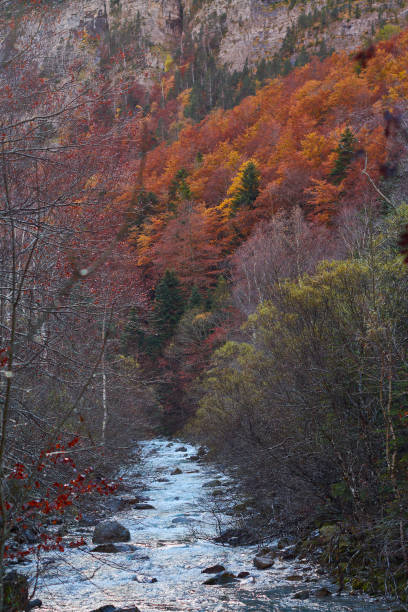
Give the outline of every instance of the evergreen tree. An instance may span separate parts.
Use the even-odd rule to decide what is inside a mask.
[[[334,184],[340,184],[345,177],[349,166],[350,165],[354,155],[356,139],[349,127],[348,126],[341,136],[339,144],[336,150],[337,154],[335,165],[330,174],[331,177]]]
[[[182,200],[187,200],[191,198],[191,194],[189,186],[186,181],[188,174],[187,170],[185,168],[181,168],[176,174],[171,183],[169,187],[168,193],[169,199],[169,208],[174,209],[177,201]]]
[[[232,211],[242,207],[252,207],[259,194],[260,173],[254,161],[250,161],[245,164],[240,177],[240,183],[232,199]]]
[[[190,310],[194,309],[198,309],[202,307],[202,297],[196,285],[195,284],[192,288],[190,296],[187,307]]]
[[[161,344],[165,343],[172,335],[184,311],[184,299],[180,284],[178,279],[174,272],[167,270],[164,276],[157,285],[154,303],[154,317],[158,338]]]

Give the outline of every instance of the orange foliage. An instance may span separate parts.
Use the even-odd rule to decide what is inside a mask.
[[[335,54],[323,62],[315,60],[284,78],[274,80],[230,111],[217,110],[197,125],[188,125],[171,145],[162,144],[147,155],[144,176],[144,188],[155,193],[160,201],[154,216],[147,221],[137,237],[139,264],[156,266],[159,274],[166,267],[172,267],[186,283],[197,282],[203,286],[211,284],[224,255],[229,254],[246,238],[259,220],[270,217],[278,210],[300,205],[315,222],[328,224],[342,205],[357,206],[373,196],[372,189],[362,171],[365,166],[373,180],[378,180],[381,166],[391,157],[395,158],[397,136],[386,134],[384,112],[404,103],[408,95],[408,30],[394,40],[379,44],[374,54],[362,66],[355,58],[344,53]],[[233,179],[241,166],[250,159],[255,160],[261,175],[260,192],[252,210],[241,210],[235,216],[227,218],[220,213],[219,206],[226,198]],[[356,138],[356,153],[341,183],[335,185],[330,176],[336,160],[336,149],[342,134],[348,126]],[[179,169],[187,171],[186,183],[192,195],[189,201],[170,213],[167,207],[169,189]]]

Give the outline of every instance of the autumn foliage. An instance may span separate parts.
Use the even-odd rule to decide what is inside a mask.
[[[150,277],[158,279],[166,267],[174,269],[185,283],[193,281],[202,286],[211,285],[226,256],[245,240],[260,219],[268,219],[279,210],[289,210],[295,205],[301,207],[308,218],[319,224],[331,224],[337,213],[346,205],[361,206],[370,191],[368,177],[362,174],[364,168],[374,182],[379,180],[398,157],[400,146],[398,132],[389,117],[394,116],[405,103],[408,81],[405,70],[408,51],[408,35],[406,31],[396,39],[379,44],[364,64],[355,57],[339,52],[323,62],[315,60],[284,78],[275,79],[229,111],[216,110],[199,124],[185,127],[176,141],[170,144],[163,142],[147,155],[143,174],[145,189],[154,193],[157,199],[154,209],[131,234],[138,263]],[[240,204],[231,206],[234,191],[245,164],[253,163],[259,175],[259,188],[250,206],[243,197]],[[189,202],[180,192],[176,199],[170,197],[175,178],[182,169]],[[352,138],[349,152],[340,150],[345,138]]]

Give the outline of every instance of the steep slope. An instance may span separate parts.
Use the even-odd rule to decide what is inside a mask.
[[[408,13],[406,0],[391,0],[387,3],[364,0],[353,2],[342,0],[310,0],[306,2],[263,0],[112,0],[106,4],[104,0],[71,0],[63,4],[60,26],[68,46],[72,43],[72,39],[84,30],[99,37],[107,33],[119,37],[119,44],[125,46],[137,38],[142,40],[147,64],[153,71],[159,68],[165,69],[167,53],[182,57],[189,39],[197,46],[202,39],[211,50],[220,65],[225,65],[231,70],[242,70],[246,62],[251,66],[257,65],[262,59],[271,60],[278,53],[294,64],[301,54],[312,54],[331,49],[338,50],[356,48],[363,40],[374,36],[384,24],[404,25]]]

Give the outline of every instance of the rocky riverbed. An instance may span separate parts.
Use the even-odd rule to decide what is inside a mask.
[[[88,544],[80,550],[67,550],[61,555],[44,559],[45,566],[42,570],[36,595],[43,601],[42,609],[48,612],[79,612],[128,610],[144,612],[157,611],[231,611],[246,610],[276,612],[300,611],[353,612],[373,612],[394,609],[384,602],[348,594],[337,595],[335,586],[305,560],[291,558],[291,550],[277,551],[276,542],[265,543],[262,550],[254,544],[233,546],[214,541],[221,523],[229,518],[212,511],[216,491],[231,485],[230,479],[210,466],[197,462],[195,447],[157,439],[142,443],[142,478],[146,488],[140,496],[140,466],[125,468],[122,475],[128,493],[117,496],[117,513],[106,517],[107,525],[80,528]]]

